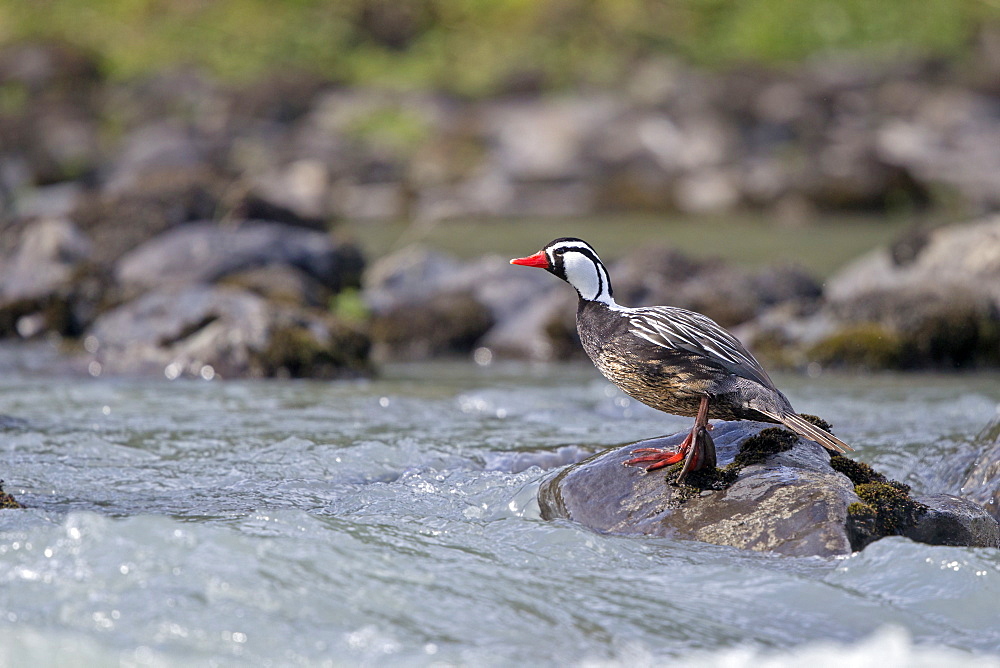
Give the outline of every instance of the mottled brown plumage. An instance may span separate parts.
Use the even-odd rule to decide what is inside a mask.
[[[673,414],[699,417],[679,452],[670,451],[638,457],[626,463],[636,464],[651,462],[648,471],[686,458],[681,477],[709,462],[701,451],[710,443],[708,418],[728,420],[744,419],[780,423],[831,450],[842,452],[851,448],[837,438],[800,417],[783,394],[775,386],[760,364],[733,335],[705,316],[692,311],[668,306],[629,308],[616,304],[607,271],[594,250],[580,239],[564,238],[555,240],[533,256],[517,259],[511,263],[543,268],[570,283],[579,294],[577,325],[583,347],[599,371],[626,393],[651,407]]]

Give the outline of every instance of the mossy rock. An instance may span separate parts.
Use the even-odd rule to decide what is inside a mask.
[[[855,486],[855,490],[862,502],[874,510],[877,533],[884,536],[891,535],[902,535],[909,529],[915,526],[920,516],[928,511],[928,507],[909,498],[909,486],[891,481],[867,483]]]
[[[872,369],[897,369],[902,367],[906,358],[904,342],[900,336],[888,328],[878,323],[862,323],[847,326],[813,345],[808,352],[808,357],[824,366]]]
[[[322,378],[352,377],[370,373],[369,354],[370,342],[367,336],[358,330],[330,319],[329,330],[325,335],[303,324],[288,324],[275,328],[271,333],[266,347],[256,355],[253,364],[254,375],[267,377]]]
[[[797,556],[833,556],[855,552],[881,537],[901,535],[920,542],[939,545],[1000,546],[1000,526],[980,505],[949,495],[911,497],[908,486],[890,480],[867,465],[828,452],[819,445],[793,435],[771,424],[745,421],[715,422],[712,436],[721,468],[691,473],[682,485],[675,482],[679,466],[650,474],[624,464],[638,447],[677,448],[686,434],[682,433],[607,450],[566,468],[542,483],[537,496],[543,519],[569,519],[603,533],[659,535]]]
[[[845,475],[856,485],[860,485],[874,483],[884,483],[888,482],[887,478],[867,464],[838,454],[831,455],[831,467],[835,470]]]
[[[861,501],[848,505],[848,527],[853,545],[857,550],[882,536],[907,535],[916,528],[920,520],[928,511],[928,506],[911,498],[909,486],[897,481],[890,480],[867,464],[834,453],[831,457],[831,468],[847,476],[855,486],[854,490]]]

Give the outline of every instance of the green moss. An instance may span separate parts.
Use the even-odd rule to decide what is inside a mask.
[[[927,506],[912,500],[909,496],[909,486],[891,482],[878,482],[856,485],[855,490],[861,500],[875,512],[875,530],[878,535],[901,535],[905,530],[914,526],[919,518],[928,510]]]
[[[855,485],[859,485],[873,483],[884,483],[888,482],[887,478],[883,475],[879,473],[867,464],[849,458],[837,453],[831,453],[831,467],[835,470],[847,476]],[[895,483],[900,485],[903,483]]]
[[[739,452],[732,463],[739,468],[763,462],[772,455],[789,450],[793,447],[798,440],[798,436],[787,430],[780,427],[771,427],[763,430],[754,436],[745,440],[742,444]]]
[[[716,467],[690,472],[684,483],[700,490],[722,490],[728,488],[737,478],[739,469],[731,466],[720,468]]]
[[[902,367],[906,358],[905,345],[899,335],[876,323],[863,323],[845,327],[812,346],[808,352],[809,357],[824,366],[843,367],[859,367],[869,369],[893,369]]]
[[[848,513],[853,516],[860,518],[868,517],[874,520],[875,516],[875,510],[870,505],[860,502],[855,502],[848,505]]]
[[[667,483],[676,488],[671,498],[672,504],[676,507],[681,505],[694,498],[701,496],[702,492],[709,491],[721,491],[732,485],[737,479],[739,468],[732,465],[722,468],[713,467],[689,472],[683,483],[677,483],[677,477],[683,466],[683,462],[679,462],[665,469]]]
[[[858,550],[880,537],[905,534],[927,510],[926,506],[915,501],[909,495],[910,487],[903,483],[889,479],[869,466],[835,453],[831,458],[831,467],[847,476],[855,485],[854,490],[861,501],[848,505],[848,533],[854,550]]]

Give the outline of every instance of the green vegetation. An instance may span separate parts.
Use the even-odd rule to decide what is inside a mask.
[[[0,4],[0,42],[33,37],[61,37],[99,52],[113,77],[129,77],[176,64],[194,64],[231,80],[249,79],[274,68],[303,68],[343,82],[418,88],[439,88],[470,95],[487,94],[511,85],[537,84],[552,86],[615,82],[638,58],[667,54],[712,67],[750,61],[782,63],[830,52],[859,51],[871,57],[889,59],[916,53],[959,59],[966,53],[979,26],[1000,16],[996,3],[979,0],[887,0],[878,3],[867,0],[559,0],[291,0],[284,2],[262,0],[34,0]]]

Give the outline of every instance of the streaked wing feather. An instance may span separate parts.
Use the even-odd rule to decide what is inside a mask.
[[[632,333],[656,345],[669,349],[681,349],[703,356],[732,373],[772,388],[773,383],[759,363],[732,334],[723,329],[708,317],[692,311],[674,307],[645,307],[632,309],[629,315]]]

